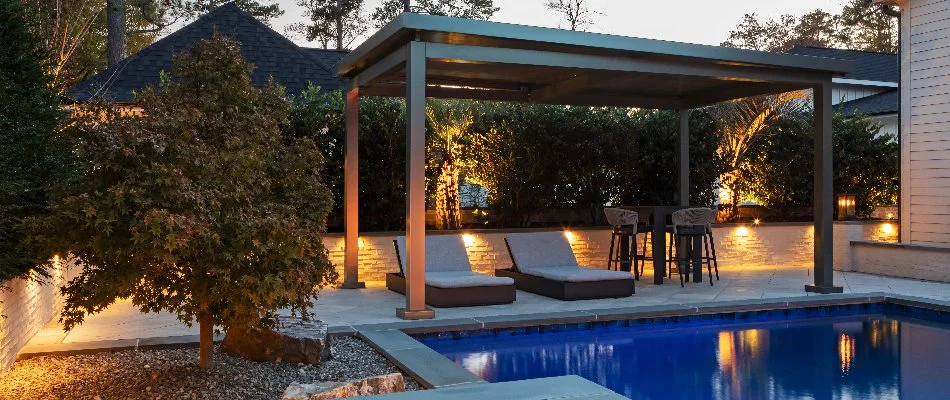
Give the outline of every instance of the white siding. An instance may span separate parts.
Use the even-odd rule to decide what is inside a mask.
[[[889,134],[896,140],[898,135],[899,119],[896,114],[891,114],[887,115],[874,116],[870,118],[881,125],[881,130],[879,133],[880,135]]]
[[[902,93],[904,97],[902,124],[905,130],[902,152],[902,205],[906,211],[902,214],[903,240],[923,244],[950,244],[950,0],[909,0],[901,17],[904,29],[902,67]]]
[[[833,104],[838,104],[842,102],[850,101],[884,92],[888,89],[862,87],[851,85],[834,85],[832,91],[832,100]]]

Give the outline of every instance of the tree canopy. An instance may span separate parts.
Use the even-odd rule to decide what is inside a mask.
[[[766,51],[785,52],[798,45],[818,47],[831,47],[858,50],[897,53],[897,28],[898,22],[895,13],[890,7],[873,4],[870,0],[851,0],[844,7],[840,14],[832,14],[819,9],[800,16],[785,14],[776,19],[761,20],[756,14],[746,14],[722,45],[726,46]]]
[[[81,108],[73,128],[68,131],[76,147],[79,179],[55,193],[52,215],[34,220],[35,237],[51,251],[73,254],[85,267],[83,273],[62,290],[67,298],[61,319],[67,330],[83,322],[85,315],[99,312],[119,298],[129,297],[142,312],[171,311],[185,324],[199,323],[201,335],[200,366],[209,366],[213,325],[233,329],[272,325],[278,308],[291,307],[305,315],[318,289],[338,278],[320,238],[333,202],[322,180],[323,158],[315,142],[308,138],[286,138],[281,131],[291,109],[282,89],[272,82],[262,89],[253,87],[250,76],[252,66],[242,59],[237,42],[217,35],[176,57],[171,73],[162,79],[161,87],[145,89],[138,99],[144,114],[134,117],[102,103]]]
[[[410,10],[414,12],[470,19],[489,20],[500,8],[494,5],[494,0],[417,0],[414,5],[410,4]],[[404,0],[383,0],[373,13],[372,18],[377,28],[382,27],[392,20],[400,13],[404,11]]]

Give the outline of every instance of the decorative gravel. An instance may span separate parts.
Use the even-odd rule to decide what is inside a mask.
[[[215,348],[215,367],[208,372],[197,368],[197,349],[133,350],[70,356],[44,356],[16,362],[10,371],[0,377],[0,399],[215,399],[279,399],[285,388],[292,382],[310,383],[316,381],[342,381],[392,373],[401,371],[363,341],[357,338],[341,337],[333,339],[331,347],[333,358],[318,367],[277,362],[259,363],[228,355]],[[418,390],[420,385],[405,375],[407,390]]]

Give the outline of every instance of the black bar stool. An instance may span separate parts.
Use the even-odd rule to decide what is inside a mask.
[[[604,211],[608,222],[612,227],[611,239],[608,260],[607,269],[612,269],[621,270],[622,264],[630,265],[633,270],[636,279],[639,280],[640,273],[637,269],[638,261],[638,255],[636,249],[636,237],[638,230],[638,214],[634,211],[615,208],[605,208]],[[626,241],[627,246],[621,246],[622,241]],[[621,250],[627,248],[626,252]]]
[[[712,210],[707,208],[691,208],[677,211],[672,214],[673,226],[673,242],[669,252],[676,255],[671,257],[675,262],[679,273],[682,287],[684,287],[684,271],[689,274],[693,261],[692,256],[695,249],[693,246],[700,246],[700,268],[705,262],[709,276],[710,285],[713,285],[712,272],[712,262],[715,258],[711,252],[709,244],[712,240],[711,221],[715,216]],[[718,280],[718,264],[716,275]]]

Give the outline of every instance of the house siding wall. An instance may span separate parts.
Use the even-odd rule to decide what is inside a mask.
[[[950,0],[910,0],[905,4],[902,16],[903,31],[902,82],[903,89],[902,120],[904,131],[902,154],[902,194],[903,220],[902,241],[918,244],[950,245]]]
[[[836,85],[832,91],[832,102],[836,105],[840,103],[855,100],[884,92],[887,89],[860,87],[849,85]]]

